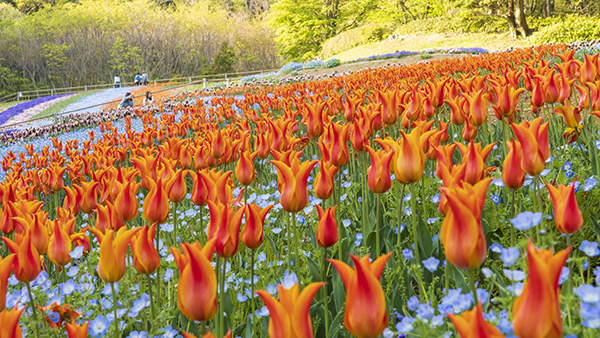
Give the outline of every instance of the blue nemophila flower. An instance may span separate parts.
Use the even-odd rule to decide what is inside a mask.
[[[523,281],[525,278],[525,272],[518,270],[512,270],[504,269],[503,271],[505,276],[509,279],[513,281],[518,282]]]
[[[434,257],[431,257],[426,260],[422,261],[423,264],[425,268],[431,272],[432,272],[436,271],[439,265],[440,261]]]
[[[490,251],[497,253],[502,253],[502,250],[504,250],[503,246],[495,242],[490,246]]]
[[[598,182],[596,178],[592,177],[590,177],[586,179],[583,189],[584,192],[586,192],[592,189],[596,186]]]
[[[269,312],[268,308],[265,306],[262,307],[262,308],[255,311],[257,317],[262,317],[269,316],[270,313]]]
[[[286,274],[283,279],[281,284],[282,284],[285,289],[289,289],[298,283],[298,279],[295,273],[293,272],[290,274]]]
[[[47,314],[49,319],[54,323],[58,323],[59,319],[60,321],[60,314],[54,311],[49,311]]]
[[[272,228],[271,231],[275,234],[279,234],[282,230],[282,228]]]
[[[61,290],[61,295],[66,295],[66,296],[70,295],[77,289],[78,285],[71,279],[68,280],[68,281],[59,285],[59,286]]]
[[[439,203],[440,199],[440,195],[439,193],[431,197],[430,201],[435,204]]]
[[[361,242],[362,244],[363,234],[361,233],[357,233],[355,236],[355,244],[356,246],[360,246]]]
[[[497,178],[499,179],[494,179],[491,183],[495,185],[500,188],[505,186],[504,182],[503,182],[502,178]]]
[[[394,338],[394,332],[389,329],[390,328],[385,328],[383,333],[383,337],[386,338]]]
[[[495,205],[498,205],[501,201],[501,200],[500,196],[499,196],[495,194],[491,196],[490,199]]]
[[[108,296],[112,296],[112,293],[111,284],[107,283],[104,287],[101,293],[101,295]],[[119,292],[119,283],[117,282],[114,283],[115,293],[118,294]]]
[[[161,231],[170,233],[174,231],[174,225],[169,223],[165,223],[160,225],[160,229]]]
[[[147,338],[147,332],[142,331],[140,332],[136,331],[132,331],[128,336],[128,338]]]
[[[277,293],[278,291],[277,284],[268,284],[266,288],[265,289],[266,292],[272,295],[278,294]]]
[[[66,275],[69,277],[76,277],[79,271],[79,268],[76,266],[71,266],[67,272]]]
[[[486,278],[491,278],[493,275],[493,271],[488,268],[484,268],[486,267],[482,268],[481,272],[483,273]]]
[[[551,171],[550,169],[544,169],[540,174],[541,177],[544,177],[548,175]]]
[[[434,217],[432,218],[428,218],[427,220],[427,224],[432,224],[436,222],[437,222],[438,218]]]
[[[257,263],[260,263],[266,261],[267,257],[265,253],[264,252],[259,254],[258,253],[257,259]]]
[[[514,247],[510,247],[506,249],[503,249],[500,258],[504,263],[505,266],[508,267],[512,266],[520,256],[520,252],[518,248]]]
[[[413,258],[413,252],[409,249],[406,249],[402,250],[402,253],[407,260],[409,260]]]
[[[342,221],[342,225],[346,228],[348,228],[351,224],[351,223],[350,219],[345,219]]]
[[[513,331],[513,326],[511,322],[506,318],[501,318],[498,322],[497,327],[500,332],[506,335],[507,334],[511,334]]]
[[[178,331],[174,329],[169,325],[168,324],[166,328],[160,330],[161,332],[164,331],[164,332],[161,336],[161,338],[174,338],[178,336]]]
[[[591,285],[587,284],[583,284],[577,288],[574,288],[574,293],[579,297],[582,302],[593,304],[600,302],[600,286],[595,287]]]
[[[423,303],[425,304],[420,304],[415,312],[417,318],[424,319],[428,319],[432,317],[435,310],[427,303]]]
[[[163,279],[165,282],[169,282],[173,276],[174,273],[173,270],[174,269],[168,268],[165,272]]]
[[[542,213],[538,212],[534,213],[529,211],[525,211],[520,213],[514,218],[510,220],[512,225],[519,230],[524,231],[536,226],[540,224],[542,220]]]
[[[581,184],[581,182],[580,181],[576,181],[573,183],[574,189],[574,191],[577,192],[579,191]]]
[[[416,296],[413,296],[407,301],[407,305],[410,310],[415,311],[419,305],[420,304],[419,300]]]
[[[405,196],[403,199],[403,201],[410,201],[412,197],[412,194],[410,193],[406,195]]]
[[[570,269],[568,267],[564,266],[561,271],[559,279],[559,285],[562,285],[568,278]]]
[[[579,248],[580,251],[584,252],[587,256],[592,257],[594,257],[600,255],[600,251],[599,246],[597,242],[592,242],[585,240],[583,240]]]
[[[247,301],[248,299],[249,298],[241,293],[238,293],[236,297],[236,299],[239,303],[243,303]]]
[[[565,176],[568,178],[572,178],[574,176],[575,172],[571,170],[567,170],[566,172],[565,170]]]
[[[519,296],[522,292],[524,285],[524,283],[520,282],[515,283],[515,284],[507,286],[506,289],[512,293],[516,296]]]
[[[74,250],[69,253],[69,256],[74,259],[79,259],[82,257],[84,248],[83,246],[79,246],[74,249]]]
[[[396,326],[396,330],[400,333],[402,334],[411,332],[414,328],[412,324],[416,321],[416,319],[408,317],[404,317],[401,322],[397,323]]]
[[[98,315],[95,319],[91,320],[89,324],[89,333],[90,333],[92,337],[104,336],[104,335],[109,327],[110,326],[110,322],[103,316],[102,315]]]
[[[597,304],[594,305],[586,303],[580,303],[580,314],[583,319],[582,325],[591,329],[595,329],[600,328],[600,306]]]

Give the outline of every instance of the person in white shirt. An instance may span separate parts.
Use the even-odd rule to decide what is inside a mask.
[[[152,95],[150,91],[147,91],[145,96],[143,100],[143,105],[151,105],[153,101],[153,99]]]
[[[119,74],[115,75],[114,80],[114,88],[120,88],[121,84],[121,81],[119,75],[117,75]]]

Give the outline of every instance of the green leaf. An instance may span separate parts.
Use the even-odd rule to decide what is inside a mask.
[[[306,259],[308,264],[309,271],[311,278],[313,281],[317,281],[322,279],[321,274],[322,276],[321,270],[318,264],[316,263],[311,259],[307,257]]]
[[[339,331],[343,316],[343,311],[339,311],[336,316],[331,323],[329,328],[328,337],[326,338],[332,338],[337,336]]]
[[[419,241],[419,250],[420,258],[424,260],[431,257],[433,249],[433,244],[432,240],[431,235],[425,222],[422,218],[418,218],[417,234]]]
[[[270,236],[266,236],[272,248],[274,253],[277,258],[277,259],[281,259],[279,251],[276,244],[275,243]]]

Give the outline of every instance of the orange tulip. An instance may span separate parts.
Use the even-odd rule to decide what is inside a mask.
[[[441,238],[445,251],[447,259],[455,266],[461,269],[472,269],[476,268],[482,264],[487,253],[486,239],[481,224],[481,213],[485,200],[487,189],[491,181],[491,177],[480,181],[474,185],[472,185],[466,182],[462,182],[462,186],[448,187],[440,188],[446,197],[449,208],[441,227]]]
[[[335,216],[336,210],[336,206],[331,208],[323,209],[318,205],[316,205],[318,213],[319,220],[318,225],[316,236],[318,245],[324,248],[328,248],[336,244],[338,240],[338,235],[337,222]]]
[[[214,249],[214,240],[209,240],[203,249],[197,241],[194,244],[182,243],[181,246],[182,253],[175,248],[171,247],[170,250],[174,256],[175,260],[180,271],[180,279],[177,287],[178,297],[178,306],[181,312],[188,318],[197,321],[206,321],[212,319],[217,311],[218,306],[217,299],[217,281],[215,272],[210,262]]]
[[[321,161],[320,160],[319,165],[320,170],[317,175],[313,186],[314,188],[315,194],[318,198],[322,200],[326,200],[331,197],[333,193],[334,177],[339,169],[335,166],[329,162]]]
[[[99,231],[93,228],[89,228],[96,236],[100,244],[100,248],[99,252],[100,258],[98,265],[98,275],[107,283],[114,283],[120,280],[126,272],[126,252],[132,238],[138,231],[142,230],[142,228],[127,230],[124,226],[116,232],[116,239],[115,236],[115,231],[107,229],[104,235]]]
[[[244,210],[243,208],[238,209],[234,214],[233,208],[225,205],[224,211],[224,215],[221,217],[219,227],[216,231],[214,238],[215,238],[215,250],[218,256],[226,259],[232,257],[237,253],[239,246],[239,231]]]
[[[90,213],[97,207],[98,203],[98,192],[99,182],[81,182],[81,187],[82,188],[78,189],[81,196],[80,209],[85,213]],[[76,185],[74,188],[77,189]]]
[[[22,338],[22,331],[19,325],[19,320],[22,313],[25,308],[18,310],[5,310],[0,313],[0,323],[3,323],[0,327],[0,338]]]
[[[255,176],[254,160],[258,154],[257,151],[251,154],[248,152],[240,151],[240,157],[236,164],[235,169],[235,175],[237,180],[243,185],[247,186],[253,183]]]
[[[455,327],[461,338],[504,338],[505,336],[492,324],[486,321],[483,317],[482,303],[480,303],[472,310],[463,312],[462,316],[447,314],[449,319],[451,320]]]
[[[120,221],[117,217],[116,211],[114,206],[109,202],[107,202],[106,206],[98,205],[96,209],[97,214],[96,223],[96,228],[102,232],[106,230],[111,230],[115,231],[119,229],[124,226],[124,222]]]
[[[141,228],[142,230],[135,235],[131,240],[131,244],[134,267],[140,274],[149,274],[154,273],[160,265],[161,261],[160,257],[156,248],[154,247],[153,242],[155,235],[156,223],[149,227],[147,226]]]
[[[310,283],[300,294],[298,283],[289,289],[285,289],[282,285],[278,286],[279,301],[275,300],[270,294],[262,290],[256,292],[261,298],[269,310],[270,316],[268,332],[270,338],[311,338],[314,336],[309,311],[313,299],[318,290],[325,284],[317,281],[317,283]]]
[[[147,195],[144,202],[143,209],[144,216],[148,222],[161,224],[165,222],[168,218],[169,214],[169,198],[163,185],[164,183],[162,179],[158,179],[156,183],[151,189]]]
[[[50,238],[47,254],[49,259],[56,265],[61,267],[67,264],[71,261],[70,253],[72,248],[70,237],[69,235],[60,224],[59,222],[54,222],[53,234]]]
[[[27,231],[25,235],[18,244],[6,237],[2,237],[11,252],[16,255],[14,263],[14,272],[16,279],[23,283],[28,283],[36,279],[40,271],[40,258],[39,254],[33,245],[31,237],[31,232]]]
[[[497,96],[497,104],[493,106],[495,112],[497,117],[501,120],[505,117],[511,117],[517,110],[516,106],[518,102],[521,93],[527,89],[523,88],[517,89],[508,85],[501,86],[495,87],[495,91]]]
[[[559,106],[554,108],[554,112],[559,115],[563,116],[564,122],[567,127],[563,135],[564,138],[569,140],[573,142],[577,139],[577,132],[583,128],[583,124],[580,124],[581,120],[581,115],[580,108],[572,106],[568,100],[564,102],[564,106]]]
[[[115,206],[115,210],[116,216],[119,220],[125,222],[129,221],[133,219],[137,216],[139,207],[138,200],[136,195],[140,185],[141,184],[129,181],[127,184],[123,185],[116,198],[114,208]]]
[[[525,177],[525,173],[521,166],[522,158],[523,155],[522,151],[521,144],[513,139],[512,141],[506,141],[507,146],[509,151],[503,163],[502,179],[506,187],[513,189],[519,189],[524,183]]]
[[[272,204],[261,210],[259,206],[255,204],[250,204],[245,206],[245,213],[246,223],[240,234],[240,239],[245,246],[251,249],[255,249],[259,248],[263,241],[263,231],[264,221],[268,212],[270,211],[273,206]]]
[[[398,142],[394,156],[394,168],[396,179],[403,184],[409,184],[419,181],[422,177],[425,165],[425,155],[420,144],[421,130],[420,128],[414,128],[408,136],[404,131],[400,131],[402,135],[402,141]]]
[[[525,121],[520,124],[511,124],[512,129],[522,145],[523,153],[522,162],[521,166],[525,172],[532,176],[539,175],[543,170],[545,166],[545,161],[549,158],[550,154],[548,132],[548,128],[549,122],[542,124],[543,118],[541,116],[530,123]]]
[[[73,323],[68,323],[65,325],[68,336],[68,338],[87,338],[88,334],[89,321],[88,321],[84,324],[80,326],[78,325],[73,321],[71,322]]]
[[[25,221],[27,220],[21,219],[24,223],[29,223],[29,228],[31,229],[32,241],[37,250],[40,255],[45,254],[47,251],[50,238],[48,228],[46,224],[47,218],[47,214],[43,213],[37,213],[33,215],[33,220],[30,222]],[[15,220],[18,218],[14,218]]]
[[[348,131],[349,129],[349,124],[343,125],[336,123],[331,123],[330,126],[330,131],[332,135],[333,140],[329,148],[330,152],[330,162],[339,168],[344,166],[348,163],[349,159],[349,153],[347,143],[349,135]]]
[[[172,178],[166,183],[165,188],[169,200],[175,203],[180,203],[184,199],[187,192],[187,187],[185,181],[188,171],[186,170],[178,170]]]
[[[207,205],[209,201],[216,199],[216,186],[214,181],[207,176],[204,172],[200,171],[196,173],[190,171],[189,173],[193,180],[193,186],[191,194],[191,202],[198,206],[203,206]]]
[[[562,336],[562,320],[560,306],[560,290],[558,284],[562,269],[568,257],[571,247],[561,251],[553,255],[552,250],[537,250],[533,243],[529,241],[527,249],[528,271],[528,278],[524,285],[521,293],[515,300],[513,306],[513,319],[514,331],[517,336],[523,338],[558,338]]]
[[[392,253],[387,254],[379,257],[372,262],[369,262],[369,255],[362,258],[351,255],[355,265],[355,269],[353,269],[343,262],[335,259],[329,259],[340,275],[343,281],[347,291],[344,319],[344,324],[347,330],[352,334],[360,338],[368,338],[380,336],[388,324],[385,296],[379,280],[385,265]]]
[[[377,152],[369,146],[366,147],[371,159],[371,165],[368,169],[368,181],[367,179],[368,186],[373,193],[381,194],[386,192],[391,188],[392,184],[390,174],[390,164],[394,155],[394,150],[387,151],[381,150]]]
[[[295,156],[291,162],[291,166],[289,166],[285,163],[280,161],[270,161],[276,166],[278,173],[279,181],[283,183],[283,190],[280,198],[280,202],[284,210],[292,213],[300,211],[307,205],[308,201],[307,181],[311,171],[317,162],[316,160],[308,161],[301,163]]]
[[[462,93],[467,100],[469,109],[469,119],[471,123],[475,126],[481,126],[485,124],[487,120],[487,107],[488,101],[483,92],[483,88],[476,93],[472,96]]]
[[[216,131],[212,133],[211,141],[210,156],[215,159],[218,159],[222,157],[225,153],[226,141],[223,136],[221,129],[217,129]]]
[[[553,202],[555,224],[560,232],[564,234],[572,234],[578,231],[583,224],[583,218],[576,199],[575,196],[574,185],[565,186],[561,185],[557,188],[547,183],[546,184]]]
[[[64,185],[63,179],[63,175],[67,168],[65,167],[61,167],[56,164],[51,164],[48,170],[48,175],[47,187],[55,191],[59,191],[63,189]]]
[[[13,270],[16,257],[16,254],[11,254],[0,260],[0,312],[4,311],[6,302],[7,286],[8,286],[7,281],[11,274]]]
[[[197,338],[197,337],[193,335],[186,332],[182,332],[181,334],[182,334],[184,338]],[[201,337],[204,338],[216,338],[212,333],[212,331]],[[231,338],[231,329],[229,329],[228,333],[222,338]]]
[[[488,145],[482,149],[480,143],[476,144],[471,140],[467,149],[463,144],[457,143],[457,145],[463,156],[463,162],[465,166],[464,180],[469,183],[475,184],[485,177],[487,174],[487,168],[485,161],[496,143]]]

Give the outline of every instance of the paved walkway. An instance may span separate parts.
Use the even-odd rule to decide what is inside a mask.
[[[119,88],[110,88],[94,94],[85,97],[80,100],[69,105],[65,108],[65,112],[77,109],[79,109],[104,103],[118,99],[124,97],[126,92],[127,92],[133,87],[123,87]],[[79,114],[79,113],[100,111],[103,106],[96,106],[91,108],[77,111],[73,113]]]

